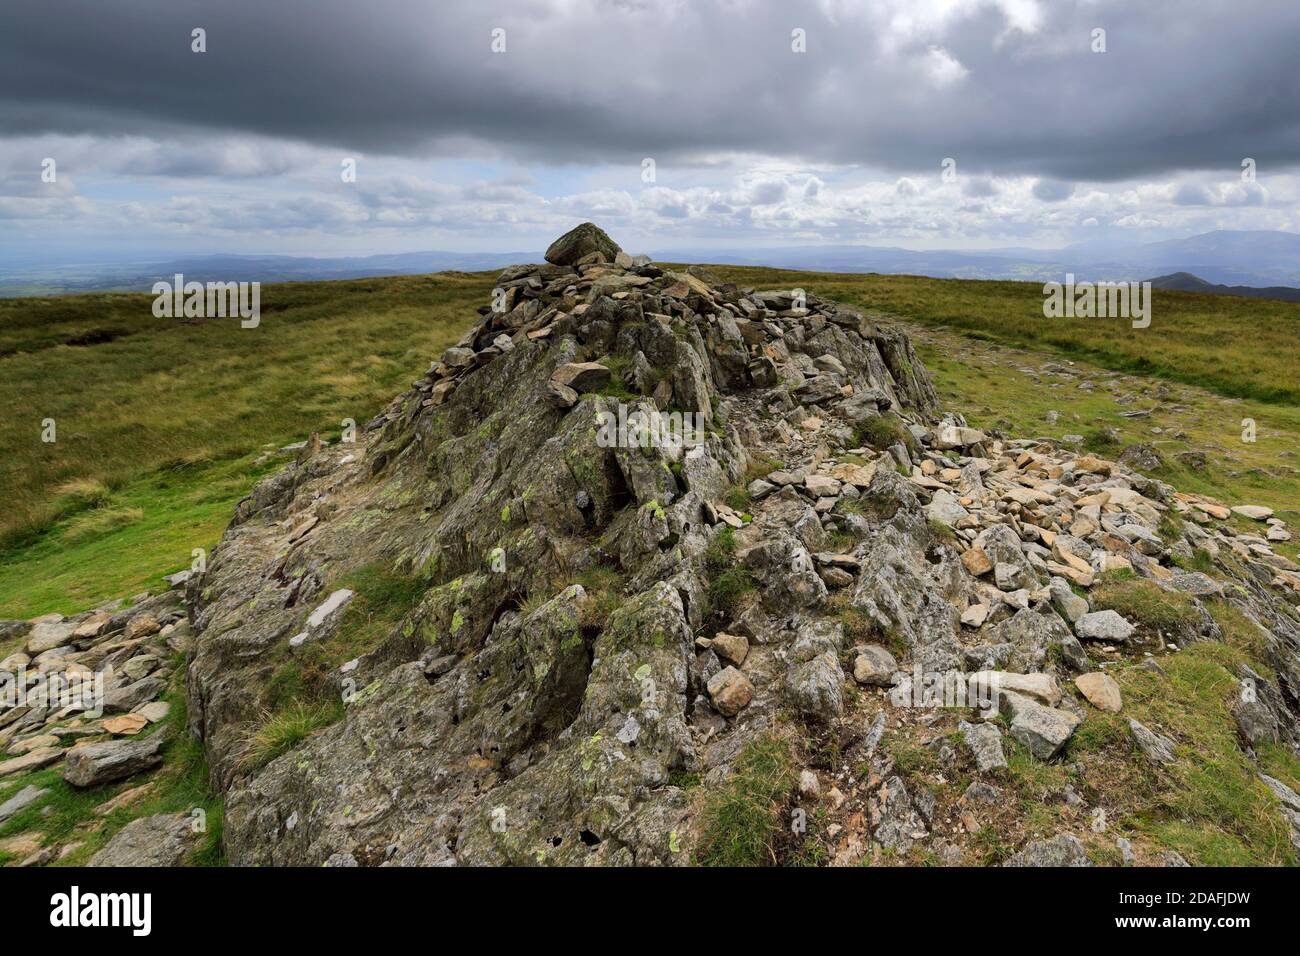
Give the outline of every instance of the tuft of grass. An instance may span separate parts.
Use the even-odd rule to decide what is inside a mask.
[[[776,846],[782,834],[781,810],[796,781],[794,760],[788,743],[782,738],[769,734],[751,741],[736,760],[731,777],[724,784],[705,795],[699,818],[700,833],[695,860],[703,866],[750,866],[773,865],[777,863]]]
[[[252,737],[244,759],[245,766],[250,769],[259,769],[292,749],[316,732],[333,723],[342,716],[342,702],[331,704],[294,701],[274,712],[265,714],[261,725]]]
[[[914,439],[901,420],[890,412],[866,420],[866,421],[856,429],[853,441],[856,446],[868,446],[882,450],[899,443],[910,448],[914,443]]]
[[[581,624],[585,627],[603,628],[611,615],[624,602],[624,577],[616,568],[605,566],[598,566],[590,568],[578,575],[576,583],[582,586],[587,596],[587,601],[581,611]]]
[[[1242,653],[1257,672],[1268,672],[1264,662],[1268,660],[1271,641],[1269,633],[1250,619],[1238,609],[1225,601],[1213,600],[1206,603],[1207,609],[1218,625],[1222,634],[1223,643]]]
[[[96,478],[76,478],[61,483],[55,490],[56,499],[62,512],[67,513],[101,507],[108,502],[111,492],[107,484]]]
[[[1156,632],[1165,633],[1193,625],[1199,620],[1194,597],[1183,593],[1166,591],[1147,579],[1139,578],[1128,571],[1105,576],[1092,590],[1093,610],[1112,609],[1149,634]]]
[[[632,367],[632,359],[622,355],[614,355],[602,358],[599,362],[611,371],[610,382],[596,393],[603,396],[612,397],[626,404],[637,401],[641,396],[632,390],[627,380]]]
[[[1168,511],[1162,515],[1158,524],[1157,532],[1160,538],[1167,544],[1172,544],[1181,538],[1183,534],[1184,520],[1174,512]]]
[[[1187,571],[1196,571],[1207,574],[1213,574],[1217,571],[1212,554],[1204,548],[1196,548],[1191,558],[1185,558],[1175,553],[1170,556],[1171,563]]]
[[[705,554],[705,567],[710,579],[707,592],[711,612],[725,616],[730,614],[738,607],[745,596],[755,590],[757,586],[749,569],[736,563],[734,530],[728,526],[716,533]]]
[[[939,760],[934,750],[910,737],[895,733],[888,736],[884,742],[886,751],[892,756],[898,769],[906,776],[919,775],[933,773],[939,769]]]
[[[927,519],[927,526],[932,542],[954,546],[957,540],[956,532],[948,525],[936,519]]]

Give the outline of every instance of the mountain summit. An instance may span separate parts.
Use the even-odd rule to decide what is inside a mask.
[[[226,800],[225,845],[232,864],[356,865],[758,863],[787,858],[847,864],[917,851],[947,862],[980,862],[973,815],[1003,787],[1004,747],[1042,764],[1057,760],[1082,727],[1118,737],[1103,766],[1083,747],[1070,760],[1107,778],[1119,759],[1136,774],[1181,758],[1165,730],[1111,717],[1130,707],[1106,669],[1093,665],[1224,638],[1210,602],[1228,602],[1269,634],[1249,675],[1258,692],[1236,712],[1244,747],[1297,739],[1292,693],[1300,686],[1300,629],[1282,607],[1281,594],[1300,587],[1300,569],[1242,543],[1242,557],[1183,570],[1196,553],[1236,553],[1227,536],[1170,516],[1228,516],[1227,510],[1089,454],[980,431],[940,407],[926,372],[902,330],[800,290],[755,290],[629,258],[601,231],[587,223],[552,244],[546,264],[506,268],[476,323],[351,443],[306,445],[292,465],[258,484],[186,594],[195,636],[188,667],[189,718]],[[1012,818],[999,823],[1018,863],[1087,862],[1097,835],[1084,824],[1036,841]],[[1105,575],[1122,575],[1181,611],[1157,628],[1091,595]],[[834,823],[803,844],[798,823],[815,811]],[[687,434],[647,427],[673,415],[699,424]],[[1269,560],[1271,584],[1235,569]],[[1141,859],[1168,862],[1178,855],[1144,843]],[[1275,818],[1300,844],[1300,816]]]

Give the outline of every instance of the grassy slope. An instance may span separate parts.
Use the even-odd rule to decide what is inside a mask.
[[[936,279],[902,276],[821,274],[718,266],[712,271],[732,281],[778,288],[801,286],[818,294],[857,304],[877,314],[893,315],[930,325],[943,325],[1006,344],[1037,348],[1088,360],[1112,369],[1138,372],[1211,389],[1227,396],[1300,404],[1300,383],[1293,374],[1299,354],[1300,304],[1154,290],[1151,327],[1134,330],[1126,319],[1046,319],[1042,313],[1043,297],[1041,284],[1016,282]]]
[[[0,403],[16,412],[0,419],[0,576],[0,617],[76,610],[155,585],[159,574],[187,566],[192,548],[214,545],[236,501],[274,462],[259,461],[267,448],[301,439],[312,429],[334,434],[345,417],[363,423],[456,337],[489,293],[495,273],[443,275],[265,286],[261,327],[244,331],[235,320],[162,320],[152,317],[148,295],[108,294],[0,301]],[[1151,328],[1137,331],[1116,320],[1046,320],[1041,315],[1041,288],[1033,284],[810,273],[717,266],[722,278],[757,287],[800,287],[912,323],[945,402],[968,413],[975,424],[1009,423],[1018,433],[1043,434],[1042,415],[1051,408],[1064,413],[1059,432],[1118,426],[1127,441],[1146,440],[1149,422],[1122,419],[1125,406],[1169,410],[1182,440],[1162,449],[1171,461],[1166,477],[1183,487],[1286,509],[1300,508],[1300,481],[1282,456],[1300,446],[1300,416],[1293,373],[1300,351],[1292,331],[1300,317],[1300,305],[1157,291]],[[1144,397],[1137,405],[1120,406],[1109,391],[1056,390],[1020,367],[1060,355],[1093,357],[1098,378],[1109,368],[1133,368],[1213,390],[1179,389],[1176,403]],[[1184,447],[1215,451],[1210,473],[1193,473],[1171,460]],[[1259,421],[1260,441],[1248,447],[1237,440],[1243,416]],[[996,361],[994,340],[1035,349]],[[57,420],[58,442],[40,442],[41,419]]]
[[[170,320],[152,317],[150,296],[117,294],[0,301],[0,406],[15,410],[0,420],[0,500],[0,617],[29,616],[56,609],[67,613],[155,585],[158,574],[188,566],[192,548],[214,545],[234,505],[268,465],[256,463],[264,449],[304,438],[312,429],[335,434],[346,417],[362,425],[459,335],[490,290],[492,276],[444,274],[439,276],[274,285],[264,288],[261,327],[243,330],[236,319]],[[41,420],[48,417],[57,421],[57,443],[40,442]]]

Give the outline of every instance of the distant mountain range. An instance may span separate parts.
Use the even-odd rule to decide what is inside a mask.
[[[1210,283],[1192,274],[1185,272],[1176,273],[1151,279],[1152,288],[1212,294],[1272,299],[1296,302],[1300,302],[1300,289],[1288,287],[1265,287],[1261,288],[1237,285],[1232,286]]]
[[[156,281],[171,281],[178,272],[188,281],[255,281],[264,283],[326,280],[420,274],[451,270],[471,272],[498,269],[520,262],[541,261],[537,252],[461,253],[434,251],[351,257],[323,258],[221,254],[161,260],[110,263],[92,263],[53,268],[34,266],[0,269],[0,296],[37,295],[99,291],[148,291]]]
[[[1138,281],[1157,276],[1158,287],[1292,300],[1300,293],[1300,234],[1277,231],[1220,231],[1147,244],[1089,241],[1054,250],[1008,248],[980,251],[917,251],[894,247],[835,245],[754,248],[735,253],[683,248],[650,251],[656,260],[765,266],[813,271],[921,275],[939,278],[994,279],[1042,282],[1062,279],[1068,271],[1088,281]],[[287,256],[215,255],[109,264],[88,264],[52,268],[33,264],[0,269],[0,296],[13,296],[109,290],[148,290],[154,282],[182,273],[188,281],[305,281],[425,273],[448,270],[477,271],[497,269],[513,263],[542,261],[541,250],[497,253],[417,252],[360,257],[310,258]]]
[[[1013,248],[979,251],[916,251],[897,248],[856,246],[811,246],[756,250],[734,255],[698,250],[663,253],[663,259],[681,255],[685,260],[744,265],[760,265],[821,271],[922,275],[931,277],[1039,281],[1060,280],[1068,271],[1088,281],[1132,281],[1176,273],[1191,273],[1214,285],[1261,287],[1300,287],[1300,234],[1277,231],[1216,231],[1182,239],[1143,244],[1099,242],[1079,243],[1057,250]]]

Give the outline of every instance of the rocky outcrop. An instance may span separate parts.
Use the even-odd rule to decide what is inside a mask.
[[[319,449],[255,488],[190,592],[197,641],[189,669],[190,719],[207,748],[215,782],[228,793],[225,836],[232,863],[314,863],[347,856],[362,863],[605,862],[677,862],[675,830],[684,841],[689,803],[669,775],[698,768],[701,726],[770,714],[779,697],[824,718],[839,712],[845,678],[836,654],[810,655],[786,681],[755,680],[779,666],[778,648],[756,647],[728,677],[722,665],[701,673],[694,634],[727,623],[709,592],[709,551],[730,528],[718,510],[764,443],[757,422],[776,408],[775,433],[815,447],[833,433],[843,444],[859,423],[909,409],[922,416],[934,407],[934,392],[904,335],[816,297],[744,290],[646,264],[621,266],[595,247],[570,264],[508,268],[481,320],[426,376],[369,425],[365,444]],[[335,682],[360,688],[342,720],[258,772],[247,770],[246,743],[272,702],[272,677],[308,617],[351,571],[376,562],[426,582],[423,599]],[[826,534],[820,513],[793,490],[772,496],[767,515],[740,520],[730,560],[752,579],[770,579],[773,611],[813,609],[828,593],[811,556]],[[688,441],[631,439],[618,422],[672,412],[687,413],[696,429]],[[597,571],[617,580],[617,611],[595,620],[584,578]],[[556,406],[552,382],[576,394],[572,406]],[[729,629],[761,644],[773,638],[739,626]],[[809,406],[790,397],[811,382]]]
[[[866,788],[837,862],[857,862],[869,846],[905,854],[945,825],[929,786],[899,763],[883,738],[934,694],[995,683],[994,700],[963,699],[960,739],[982,774],[1006,765],[1003,743],[1059,761],[1081,723],[1123,706],[1115,687],[1092,663],[1168,642],[1180,647],[1213,635],[1203,600],[1231,600],[1272,630],[1277,697],[1264,714],[1243,711],[1239,723],[1248,739],[1269,739],[1275,724],[1294,725],[1296,628],[1273,605],[1292,572],[1239,541],[1270,573],[1232,595],[1175,565],[1217,539],[1234,551],[1226,528],[1168,533],[1169,520],[1199,504],[1119,464],[1048,443],[985,432],[941,409],[905,333],[866,314],[795,290],[752,290],[629,257],[589,223],[552,245],[545,264],[505,269],[478,321],[350,444],[305,446],[291,465],[254,488],[187,595],[196,639],[188,665],[189,725],[205,744],[214,783],[226,796],[225,841],[231,863],[296,865],[683,864],[693,860],[698,808],[682,781],[725,784],[748,745],[768,733],[845,734]],[[1090,597],[1099,581],[1121,571],[1185,598],[1198,616],[1177,634],[1150,634]],[[255,750],[265,722],[304,673],[343,704],[342,715],[261,761]],[[406,581],[417,597],[359,646],[349,615],[376,569]],[[1076,837],[1066,834],[1012,858],[1030,864],[1088,862]],[[858,694],[878,695],[881,710],[867,733],[843,728]],[[807,784],[838,809],[846,796]]]

